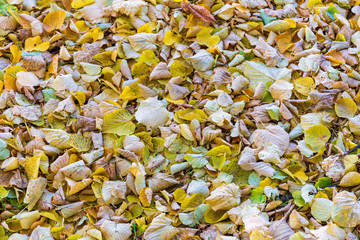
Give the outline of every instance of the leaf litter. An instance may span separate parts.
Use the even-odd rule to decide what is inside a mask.
[[[139,239],[151,240],[190,239],[223,240],[248,239],[255,240],[358,239],[360,219],[360,176],[358,165],[360,127],[359,102],[360,2],[349,0],[324,1],[262,0],[217,1],[207,0],[192,2],[177,0],[61,0],[0,0],[0,234],[0,239],[82,239],[86,240]]]

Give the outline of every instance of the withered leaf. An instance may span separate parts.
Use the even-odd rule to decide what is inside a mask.
[[[192,13],[197,17],[204,21],[205,22],[209,22],[215,24],[217,24],[217,22],[215,18],[210,12],[209,10],[202,6],[197,5],[185,2],[186,1],[182,1],[181,4],[182,8],[189,10]]]

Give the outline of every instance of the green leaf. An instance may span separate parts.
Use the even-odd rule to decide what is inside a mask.
[[[226,164],[222,167],[221,172],[223,172],[233,176],[233,178],[232,182],[236,184],[237,185],[248,185],[248,178],[251,173],[251,171],[247,171],[240,168],[240,167],[237,163],[237,161],[231,161],[231,162]]]
[[[208,163],[208,161],[203,154],[186,154],[184,157],[184,159],[188,161],[190,165],[194,168],[201,168]]]
[[[297,190],[299,191],[295,191],[292,195],[294,200],[294,203],[299,207],[308,207],[309,205],[309,203],[306,203],[304,199],[303,199],[301,195],[301,191]]]
[[[4,0],[0,0],[0,15],[5,16],[9,16],[11,15],[10,12],[16,12],[19,10],[16,8],[17,7],[10,4],[6,1]]]
[[[47,103],[50,99],[51,98],[52,98],[56,99],[57,97],[54,93],[54,89],[43,89],[42,91],[44,98],[44,99]]]
[[[2,160],[7,159],[10,155],[10,151],[7,149],[4,149],[0,150],[0,160]]]
[[[41,55],[42,53],[38,51],[31,52],[27,52],[24,50],[22,50],[22,57],[26,57],[37,56]]]
[[[252,202],[252,203],[257,204],[264,203],[266,200],[266,196],[262,193],[264,193],[264,191],[262,187],[258,187],[256,188],[251,190],[251,194],[250,199]]]
[[[262,102],[272,102],[274,99],[271,94],[268,90],[265,90],[263,97],[261,99]]]
[[[182,224],[186,225],[190,227],[194,227],[197,223],[194,217],[194,214],[192,213],[179,213],[179,218]]]
[[[331,178],[327,177],[323,177],[319,178],[317,182],[316,181],[315,186],[317,189],[322,188],[323,188],[332,184],[332,182]]]
[[[261,9],[260,14],[261,17],[265,25],[276,19],[276,17],[269,16],[265,13],[263,9]]]
[[[321,221],[327,221],[331,216],[332,208],[334,207],[334,203],[330,200],[325,198],[315,198],[314,201],[311,206],[311,213],[316,220]]]
[[[0,150],[6,148],[7,146],[7,145],[6,141],[5,141],[1,139],[0,140]]]
[[[195,209],[194,213],[194,217],[197,222],[204,222],[204,217],[205,213],[210,207],[210,206],[206,204],[202,204],[200,205]]]
[[[331,19],[331,20],[335,21],[336,20],[335,15],[335,14],[340,12],[339,11],[335,6],[330,6],[326,11],[327,17],[328,15]]]
[[[251,59],[255,58],[255,56],[253,52],[251,51],[247,53],[243,52],[245,51],[240,51],[240,54],[244,56],[244,60],[253,60]]]
[[[271,119],[275,121],[279,121],[280,113],[280,108],[278,106],[274,106],[274,105],[270,107],[268,107],[266,108],[267,112]]]
[[[276,179],[283,180],[287,178],[288,176],[284,173],[280,171],[276,171],[276,173],[270,178],[272,179]]]
[[[259,186],[260,180],[261,182],[261,176],[260,178],[259,174],[256,171],[252,172],[249,176],[248,181],[249,185],[255,186]]]

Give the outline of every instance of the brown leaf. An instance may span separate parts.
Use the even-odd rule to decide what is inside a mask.
[[[69,11],[71,8],[71,6],[72,0],[62,0],[62,3],[65,9],[65,10]]]
[[[215,24],[217,24],[217,22],[215,18],[210,12],[209,10],[202,6],[186,3],[188,2],[183,1],[181,4],[182,8],[187,9],[197,17],[204,21],[205,22],[209,22]]]
[[[10,172],[5,172],[0,169],[0,186],[6,187],[10,187],[10,183],[9,183],[12,176],[12,173]]]
[[[17,187],[22,189],[27,187],[28,183],[27,179],[26,178],[23,174],[21,174],[19,170],[16,170],[10,180],[10,185],[13,186]]]
[[[328,108],[332,108],[334,101],[335,94],[331,93],[324,93],[310,92],[309,95],[312,101],[314,102],[315,106],[315,110],[318,111],[323,110]]]

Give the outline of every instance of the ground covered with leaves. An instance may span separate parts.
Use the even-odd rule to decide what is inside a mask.
[[[219,240],[249,239],[254,240],[325,240],[358,239],[360,220],[360,174],[358,170],[358,150],[351,151],[360,141],[359,89],[360,83],[359,61],[360,47],[360,2],[352,0],[323,1],[319,0],[294,1],[290,0],[201,0],[197,2],[170,0],[0,0],[0,224],[0,239],[25,240],[55,239],[110,240],[140,239],[151,240],[190,239]]]

